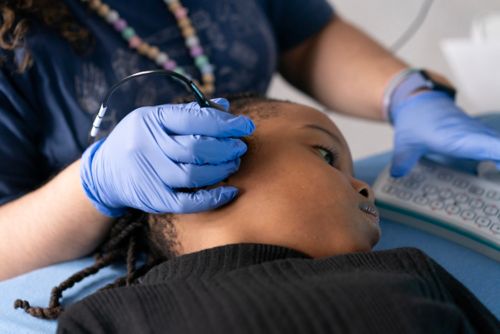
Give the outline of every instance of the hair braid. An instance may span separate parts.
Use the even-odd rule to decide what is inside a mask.
[[[122,221],[117,222],[117,228],[111,231],[109,241],[102,246],[102,252],[107,252],[117,247],[125,240],[137,229],[143,227],[144,223],[140,221],[134,222],[127,221],[122,220]]]
[[[132,275],[135,271],[136,259],[136,237],[135,235],[131,235],[128,242],[126,258],[127,268],[126,285],[128,286],[132,283],[133,279]]]
[[[45,319],[56,319],[64,310],[60,303],[60,300],[64,291],[72,287],[83,279],[96,273],[102,268],[120,259],[125,260],[127,268],[127,274],[100,289],[101,290],[132,284],[154,266],[163,260],[162,258],[152,255],[156,253],[149,251],[149,243],[140,243],[140,236],[146,236],[148,228],[147,220],[144,214],[137,212],[133,212],[116,221],[111,230],[107,239],[103,243],[96,255],[94,264],[77,272],[61,283],[52,289],[48,307],[34,307],[26,300],[17,299],[14,303],[14,308],[22,308],[27,313],[35,317]],[[137,253],[144,250],[148,256],[145,264],[136,270]]]
[[[28,301],[17,299],[14,303],[14,308],[22,308],[31,315],[39,318],[48,319],[56,319],[63,310],[60,304],[59,300],[62,296],[62,292],[70,288],[82,280],[86,277],[96,273],[103,267],[104,267],[118,258],[121,254],[120,250],[116,250],[107,254],[95,262],[92,266],[85,268],[71,276],[57,286],[52,289],[49,305],[47,308],[37,307],[31,307]]]

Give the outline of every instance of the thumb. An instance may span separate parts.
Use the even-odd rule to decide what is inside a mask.
[[[420,158],[424,155],[425,151],[424,147],[412,147],[405,145],[401,145],[395,147],[392,158],[392,162],[390,172],[391,177],[401,177],[407,175],[410,171],[416,164]]]
[[[225,186],[223,187],[219,187],[207,190],[199,190],[193,193],[179,192],[175,193],[174,196],[178,205],[178,211],[172,213],[192,213],[213,210],[232,201],[238,193],[238,189],[230,186]]]

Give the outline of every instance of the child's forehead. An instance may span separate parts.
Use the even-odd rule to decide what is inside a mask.
[[[333,121],[325,114],[311,107],[293,103],[279,103],[279,105],[274,106],[273,117],[259,117],[259,114],[272,112],[270,108],[266,111],[267,105],[262,105],[260,111],[254,113],[255,117],[249,116],[255,121],[257,126],[257,131],[259,128],[274,129],[279,129],[279,131],[286,131],[287,129],[298,128],[302,128],[309,125],[312,125],[324,128],[334,133],[339,135],[339,137],[343,137],[340,131]]]

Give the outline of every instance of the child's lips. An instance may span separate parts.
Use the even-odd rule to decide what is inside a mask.
[[[359,208],[360,210],[369,215],[378,223],[380,219],[379,213],[378,210],[372,202],[369,202],[368,201],[360,203]]]

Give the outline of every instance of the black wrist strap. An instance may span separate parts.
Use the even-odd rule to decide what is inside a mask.
[[[419,70],[420,73],[427,82],[429,85],[428,87],[433,90],[445,92],[448,95],[453,99],[455,99],[457,93],[455,89],[449,86],[440,83],[432,79],[428,73],[424,70]]]

